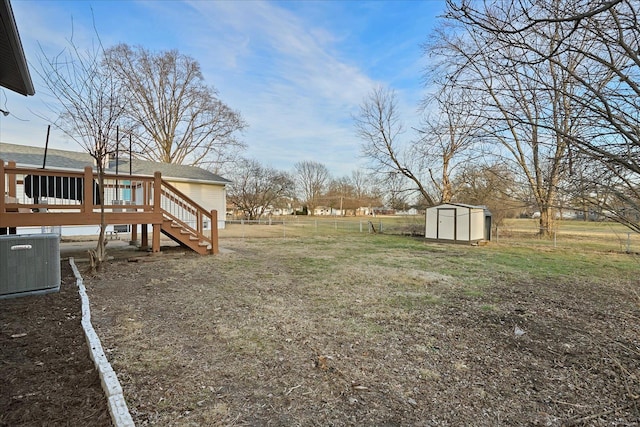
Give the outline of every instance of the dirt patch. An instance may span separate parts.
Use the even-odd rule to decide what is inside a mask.
[[[469,248],[434,250],[391,245],[380,240],[317,238],[307,239],[224,240],[221,244],[234,252],[209,258],[188,254],[160,256],[146,262],[115,262],[106,274],[85,280],[92,304],[94,324],[124,388],[125,396],[136,425],[581,425],[640,425],[640,285],[637,278],[616,279],[552,276],[544,280],[525,274],[507,275],[486,269],[490,285],[479,287],[443,272],[438,263],[469,255]]]
[[[84,425],[99,426],[111,426],[110,416],[97,372],[90,358],[81,324],[81,304],[73,274],[67,262],[62,262],[62,281],[60,292],[37,296],[31,296],[0,301],[0,376],[2,383],[0,397],[0,426],[80,426]]]

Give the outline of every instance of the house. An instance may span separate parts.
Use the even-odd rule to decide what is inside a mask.
[[[215,210],[219,212],[225,212],[226,206],[226,186],[231,181],[198,167],[160,163],[136,159],[127,158],[109,158],[105,168],[105,174],[123,176],[119,187],[125,186],[119,191],[106,191],[105,198],[106,203],[128,205],[134,196],[134,192],[126,187],[128,175],[144,176],[153,177],[155,172],[160,172],[164,180],[173,186],[208,211]],[[91,166],[95,170],[95,161],[87,152],[48,149],[45,157],[45,151],[43,147],[36,147],[4,143],[0,143],[0,159],[7,161],[14,161],[18,167],[37,168],[52,169],[76,172],[82,172],[86,166]],[[57,233],[64,235],[84,235],[96,234],[99,229],[95,226],[63,226]],[[217,223],[218,229],[223,229],[225,225],[225,215],[219,215]],[[23,227],[19,233],[41,232],[41,227],[31,229]],[[16,196],[19,202],[28,196],[24,194],[24,186]],[[205,229],[210,229],[210,225],[205,224]]]
[[[491,237],[491,214],[484,206],[476,206],[461,204],[447,203],[431,207],[426,209],[425,238],[431,240],[462,243],[476,243],[480,241],[489,241]]]
[[[33,227],[44,233],[47,227],[54,227],[75,233],[79,233],[77,227],[124,224],[131,232],[132,241],[137,240],[138,230],[141,235],[141,247],[150,247],[153,252],[160,252],[160,235],[164,234],[181,245],[203,255],[219,253],[218,242],[218,227],[224,227],[224,216],[219,222],[217,213],[225,208],[225,186],[230,181],[198,168],[122,159],[107,163],[105,176],[96,175],[91,156],[73,151],[47,150],[40,148],[1,144],[0,149],[0,188],[5,193],[0,195],[0,234],[21,234]],[[26,96],[35,94],[28,67],[9,0],[0,0],[0,86]],[[8,111],[0,109],[0,113],[6,116]],[[96,180],[101,181],[101,187],[97,187]]]

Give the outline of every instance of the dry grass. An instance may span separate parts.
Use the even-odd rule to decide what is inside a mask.
[[[96,326],[122,383],[136,425],[557,425],[574,423],[592,425],[639,425],[640,377],[640,284],[637,277],[638,258],[620,253],[552,252],[495,245],[483,248],[427,244],[420,240],[358,233],[353,235],[258,239],[223,237],[220,246],[233,252],[212,257],[160,255],[155,262],[111,264],[103,275],[87,281]],[[523,335],[513,333],[517,325]]]

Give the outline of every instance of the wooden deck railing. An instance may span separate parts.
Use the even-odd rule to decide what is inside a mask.
[[[0,159],[0,189],[4,190],[4,197],[0,197],[0,229],[13,229],[17,227],[36,226],[88,225],[101,225],[101,207],[98,175],[88,166],[81,172],[17,167],[14,162],[6,163]],[[105,222],[112,225],[132,224],[132,241],[137,239],[137,225],[153,224],[153,251],[159,250],[160,240],[160,228],[165,217],[170,218],[191,229],[217,251],[217,224],[215,211],[208,212],[167,182],[163,181],[158,171],[154,177],[125,175],[104,174],[103,189]],[[146,245],[146,227],[142,227],[142,244]],[[205,233],[206,224],[212,229],[209,237]]]

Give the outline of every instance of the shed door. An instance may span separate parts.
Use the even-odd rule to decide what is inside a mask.
[[[442,208],[438,210],[438,225],[437,238],[447,240],[455,240],[456,236],[456,208]]]

